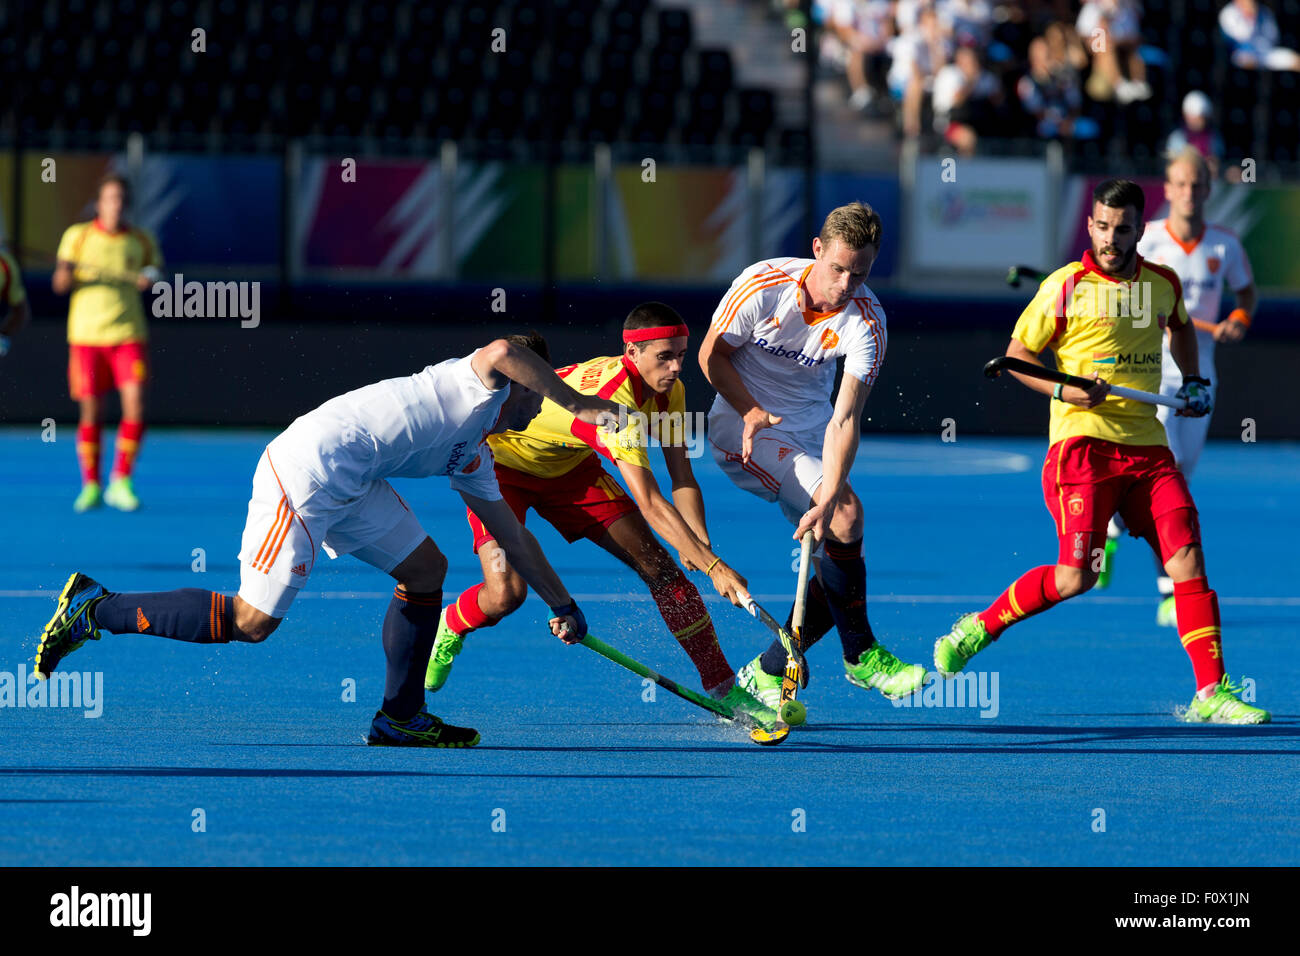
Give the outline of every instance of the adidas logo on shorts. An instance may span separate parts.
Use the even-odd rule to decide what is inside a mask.
[[[291,569],[292,574],[300,576],[306,576],[307,572],[305,564],[298,564]]]

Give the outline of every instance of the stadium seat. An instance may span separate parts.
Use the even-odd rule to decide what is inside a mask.
[[[690,86],[696,90],[706,90],[716,93],[724,93],[733,87],[733,70],[730,52],[724,48],[705,48],[697,51],[689,61]]]

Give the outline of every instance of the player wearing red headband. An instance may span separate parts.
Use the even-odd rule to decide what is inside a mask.
[[[719,646],[712,621],[696,588],[656,538],[655,531],[677,550],[686,569],[706,571],[718,593],[738,605],[748,582],[710,550],[702,494],[690,465],[687,444],[691,436],[680,375],[688,345],[688,330],[679,314],[666,304],[650,302],[635,307],[624,322],[622,356],[594,358],[556,371],[577,392],[610,400],[629,409],[629,424],[614,436],[602,434],[548,400],[527,428],[489,436],[501,493],[522,523],[530,507],[571,542],[587,538],[633,569],[647,585],[669,629],[697,667],[703,688],[740,718],[770,725],[778,715],[736,684],[735,673]],[[495,625],[524,602],[528,587],[471,510],[469,520],[485,578],[444,610],[425,679],[426,690],[437,691],[444,685],[467,633]],[[672,502],[663,496],[650,468],[647,445],[660,444],[672,483]],[[616,466],[631,493],[630,497],[601,464],[601,456]]]

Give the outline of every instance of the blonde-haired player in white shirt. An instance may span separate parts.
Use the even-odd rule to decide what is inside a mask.
[[[863,507],[847,480],[858,447],[863,407],[883,363],[886,344],[885,312],[865,282],[881,246],[880,217],[866,204],[854,203],[832,210],[812,244],[814,259],[786,258],[758,261],[739,275],[717,309],[698,356],[702,369],[718,393],[709,416],[709,436],[715,460],[737,486],[768,501],[775,501],[795,528],[795,541],[811,528],[824,550],[808,592],[802,642],[806,650],[834,626],[840,631],[847,679],[858,686],[877,689],[895,700],[913,692],[924,679],[924,667],[902,663],[877,642],[867,621],[865,567],[862,555]],[[786,655],[779,641],[740,670],[737,681],[769,706],[777,706]],[[845,359],[842,384],[832,405],[836,359]]]
[[[1205,221],[1205,204],[1210,194],[1212,177],[1203,155],[1190,146],[1171,156],[1166,165],[1165,197],[1170,207],[1167,218],[1149,221],[1137,252],[1147,261],[1173,269],[1182,284],[1185,305],[1197,331],[1199,376],[1209,381],[1212,401],[1216,398],[1218,381],[1214,362],[1216,345],[1242,341],[1258,302],[1250,263],[1238,237],[1233,232]],[[1193,417],[1173,415],[1168,407],[1159,406],[1158,413],[1179,469],[1190,480],[1206,442],[1211,415]],[[1176,626],[1172,581],[1161,566],[1158,570],[1157,586],[1162,597],[1156,620],[1161,626]],[[1184,379],[1170,353],[1168,335],[1164,336],[1161,393],[1173,397]],[[1113,518],[1108,535],[1106,562],[1107,573],[1122,529]],[[1225,283],[1234,292],[1235,306],[1223,321],[1219,320]]]

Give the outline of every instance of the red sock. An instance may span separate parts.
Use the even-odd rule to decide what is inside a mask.
[[[1198,691],[1221,680],[1225,673],[1221,640],[1221,622],[1216,593],[1209,588],[1205,576],[1174,583],[1175,607],[1180,638],[1193,666]]]
[[[1019,578],[987,609],[978,615],[991,637],[996,639],[1006,628],[1051,607],[1061,600],[1055,584],[1055,565],[1044,565],[1030,570]]]
[[[120,424],[117,434],[115,459],[111,473],[112,477],[130,477],[134,465],[145,428],[144,422],[124,419]]]
[[[492,626],[499,622],[500,618],[490,616],[483,612],[479,603],[479,594],[485,584],[481,582],[461,593],[456,600],[447,610],[447,625],[456,634],[462,636],[476,629]]]
[[[102,427],[98,424],[88,425],[83,424],[78,427],[77,440],[77,453],[80,465],[83,484],[98,483],[99,477],[101,438]]]
[[[665,622],[690,658],[700,674],[702,685],[706,690],[714,688],[731,679],[735,675],[719,646],[712,621],[696,588],[678,567],[674,576],[669,582],[651,587],[651,593]]]

